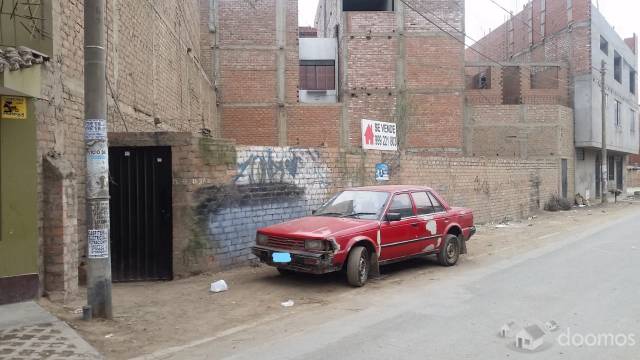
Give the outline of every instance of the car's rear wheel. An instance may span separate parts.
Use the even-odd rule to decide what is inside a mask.
[[[457,263],[460,256],[460,243],[458,237],[448,234],[445,238],[445,242],[442,249],[437,255],[439,263],[443,266],[453,266]]]
[[[347,264],[347,279],[349,284],[355,287],[362,287],[367,282],[370,271],[370,264],[369,251],[364,247],[358,246],[353,248],[349,254]]]

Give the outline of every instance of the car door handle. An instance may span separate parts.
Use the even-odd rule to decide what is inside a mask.
[[[412,223],[411,226],[416,227],[420,226],[419,225],[418,223]]]

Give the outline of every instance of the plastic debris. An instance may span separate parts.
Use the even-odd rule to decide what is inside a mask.
[[[294,306],[294,302],[293,300],[289,300],[285,302],[283,302],[282,301],[281,306],[286,307],[292,307]]]
[[[210,292],[216,293],[223,292],[228,290],[228,286],[226,282],[223,280],[218,280],[220,281],[213,282],[211,285]]]
[[[111,333],[106,335],[105,334],[105,338],[110,338],[114,336],[115,335]]]

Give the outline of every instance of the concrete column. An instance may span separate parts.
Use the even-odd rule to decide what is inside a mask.
[[[341,11],[340,4],[338,0],[336,9],[341,17],[339,32],[335,35],[338,39],[339,62],[341,79],[340,79],[338,91],[340,92],[340,97],[342,100],[342,110],[340,122],[340,144],[343,149],[351,149],[351,143],[350,122],[349,109],[351,96],[348,86],[348,64],[349,54],[347,30],[347,15]]]
[[[396,119],[398,130],[399,149],[407,149],[406,136],[408,129],[408,117],[410,113],[410,106],[409,102],[410,98],[408,93],[406,81],[406,46],[405,19],[405,6],[403,2],[396,2],[396,21],[397,43],[396,69],[395,82],[397,94],[396,103]]]
[[[212,63],[213,67],[212,72],[212,81],[214,88],[215,103],[214,106],[215,110],[213,120],[216,134],[220,137],[222,136],[222,125],[219,106],[218,95],[218,85],[221,80],[220,71],[220,53],[219,46],[220,42],[219,27],[219,0],[209,0],[209,31],[213,34],[212,45]]]
[[[286,97],[286,74],[287,20],[287,0],[276,0],[276,29],[277,63],[277,78],[276,82],[277,102],[277,118],[278,142],[280,146],[287,146],[287,120]]]

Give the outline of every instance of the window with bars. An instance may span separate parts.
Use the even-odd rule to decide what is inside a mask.
[[[335,60],[302,60],[300,63],[300,90],[318,91],[336,90],[335,81]]]
[[[608,180],[612,181],[615,180],[615,160],[614,156],[609,156],[608,158],[608,162],[607,166],[608,170]]]
[[[616,51],[614,51],[614,77],[617,82],[622,83],[622,56]]]

